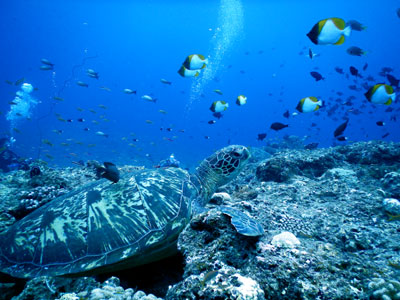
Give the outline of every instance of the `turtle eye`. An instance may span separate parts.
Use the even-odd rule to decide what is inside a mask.
[[[235,150],[232,154],[233,157],[237,158],[241,157],[241,153],[240,153],[236,151]]]

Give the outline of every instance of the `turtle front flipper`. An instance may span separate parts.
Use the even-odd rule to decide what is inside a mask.
[[[234,208],[226,206],[221,206],[220,209],[221,212],[231,217],[231,223],[235,228],[237,232],[243,235],[247,236],[251,236],[255,237],[264,235],[264,230],[261,224],[257,221],[249,216],[238,210]]]

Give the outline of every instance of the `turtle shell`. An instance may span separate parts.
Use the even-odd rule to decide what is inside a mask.
[[[122,177],[118,183],[114,184],[104,179],[94,182],[75,191],[55,199],[14,224],[4,235],[0,236],[0,270],[15,277],[28,278],[38,276],[89,275],[127,268],[155,261],[171,255],[176,251],[176,240],[191,218],[191,202],[198,194],[196,187],[191,183],[189,174],[184,170],[175,168],[151,170],[140,170]]]

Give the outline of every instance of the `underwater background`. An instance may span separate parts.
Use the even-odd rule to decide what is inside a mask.
[[[210,1],[17,1],[0,2],[0,30],[2,34],[2,46],[0,50],[0,135],[16,138],[11,149],[23,157],[41,158],[51,165],[68,166],[72,161],[87,160],[111,161],[117,164],[137,164],[152,166],[173,153],[183,166],[193,169],[203,157],[228,144],[259,146],[280,140],[287,135],[306,136],[305,143],[318,143],[318,147],[328,147],[339,144],[380,139],[388,141],[400,141],[400,132],[397,118],[399,111],[398,99],[390,106],[374,105],[365,98],[366,87],[379,83],[389,83],[384,74],[379,75],[383,67],[393,68],[390,74],[398,78],[400,45],[398,38],[400,22],[395,1],[246,1],[232,0]],[[317,21],[330,17],[357,20],[368,28],[362,31],[353,31],[343,45],[326,46],[314,45],[306,35]],[[35,89],[29,96],[33,102],[27,115],[10,120],[6,118],[16,94],[23,82],[32,84]],[[183,78],[176,72],[189,54],[201,54],[208,58],[207,68],[197,78]],[[299,99],[313,95],[324,102],[319,111],[294,115]],[[230,103],[220,119],[215,118],[209,108],[218,99]],[[345,132],[346,141],[337,141],[332,133],[347,117],[350,121]],[[358,56],[349,55],[345,49],[355,45],[366,51],[366,55]],[[274,121],[289,124],[287,128],[277,131],[269,128]],[[242,106],[234,104],[238,94],[247,96],[247,104]],[[41,59],[46,59],[54,65],[50,70],[41,70]],[[363,78],[351,76],[349,66],[357,68]],[[326,79],[317,81],[309,74],[314,70]],[[88,77],[87,68],[98,72],[99,79]],[[267,133],[265,140],[256,140],[259,133]],[[309,48],[318,55],[312,59],[308,56]],[[156,102],[141,99],[149,94]],[[123,89],[130,89],[137,94],[125,94]],[[377,121],[383,121],[385,126],[376,126]],[[369,76],[374,78],[370,83],[364,80]],[[224,95],[215,94],[214,89],[220,90]],[[172,84],[162,83],[159,79],[165,79]],[[334,68],[344,69],[340,75]],[[89,86],[77,85],[78,80]],[[288,110],[289,118],[282,116]],[[352,84],[358,90],[350,90]]]

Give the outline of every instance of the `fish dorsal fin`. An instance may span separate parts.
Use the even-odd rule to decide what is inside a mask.
[[[338,29],[343,30],[344,30],[345,26],[345,23],[343,19],[339,18],[331,18],[332,21]]]
[[[345,39],[345,38],[342,34],[341,36],[337,42],[336,41],[335,45],[340,45],[344,43]]]
[[[391,93],[392,95],[394,91],[392,86],[388,85],[385,84],[385,88],[386,92],[390,95]]]
[[[380,87],[384,85],[385,84],[378,84],[374,85],[370,90],[370,91],[367,92],[369,98],[373,98],[372,97]]]
[[[309,99],[313,102],[318,102],[318,99],[316,97],[312,96],[310,96]]]
[[[197,55],[201,60],[205,60],[205,57],[203,55],[199,54]]]

